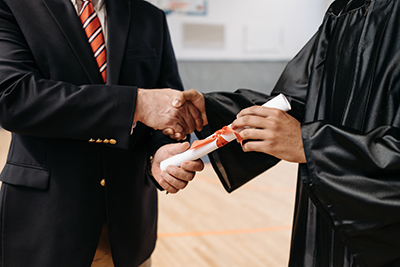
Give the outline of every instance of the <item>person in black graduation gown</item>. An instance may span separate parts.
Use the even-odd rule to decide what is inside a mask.
[[[232,142],[210,154],[210,159],[217,174],[227,190],[231,192],[283,159],[299,163],[297,188],[289,267],[363,267],[400,266],[400,61],[400,2],[395,0],[338,0],[331,4],[318,31],[285,69],[270,96],[250,90],[239,90],[234,93],[215,92],[202,95],[193,91],[185,93],[186,98],[201,108],[206,108],[209,130],[197,134],[202,138],[232,122],[240,110],[250,106],[262,104],[272,96],[282,93],[289,99],[292,109],[288,114],[262,107],[247,109],[239,114],[239,118],[233,123],[233,128],[248,125],[259,129],[245,130],[241,134],[245,141],[242,149],[238,143]]]

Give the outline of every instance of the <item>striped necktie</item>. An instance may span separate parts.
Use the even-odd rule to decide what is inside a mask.
[[[104,83],[106,83],[107,61],[106,51],[103,34],[100,22],[93,7],[91,0],[83,0],[83,2],[79,16],[86,34],[88,38],[88,41],[91,47],[98,66],[103,79]]]

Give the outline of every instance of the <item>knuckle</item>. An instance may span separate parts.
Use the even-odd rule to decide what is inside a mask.
[[[286,112],[283,111],[279,109],[273,109],[272,112],[273,112],[273,116],[278,120],[281,120],[282,118],[282,116],[286,115]]]
[[[247,109],[251,112],[256,112],[258,108],[258,106],[252,106]]]
[[[240,134],[243,139],[249,139],[249,131],[247,130],[243,130]]]
[[[181,179],[184,181],[191,181],[193,178],[193,176],[191,172],[187,171],[182,171]]]
[[[168,190],[166,189],[169,193],[174,194],[178,193],[179,191],[180,190],[170,187]]]
[[[177,177],[178,175],[178,168],[172,167],[168,169],[169,176],[170,175],[174,177]]]
[[[281,114],[281,110],[273,108],[274,109],[271,109],[270,113],[275,116],[279,116]]]
[[[243,124],[249,124],[251,120],[251,117],[249,116],[245,116],[243,117],[242,118]]]
[[[181,181],[180,184],[179,189],[181,189],[181,190],[186,188],[188,184],[188,182],[185,182]]]
[[[160,179],[158,182],[161,187],[166,190],[168,189],[169,185],[164,179]]]
[[[193,173],[191,173],[187,175],[187,179],[185,180],[189,181],[192,181],[194,178],[195,174]]]
[[[280,125],[280,123],[276,120],[271,120],[269,124],[269,128],[274,129],[272,130],[276,130],[279,129]]]
[[[247,143],[243,144],[242,149],[244,152],[248,152],[249,150],[249,145],[250,144]]]

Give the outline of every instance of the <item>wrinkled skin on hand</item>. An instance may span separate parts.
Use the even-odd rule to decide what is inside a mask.
[[[190,90],[182,92],[171,102],[171,105],[177,108],[181,108],[188,104],[188,109],[195,120],[196,124],[196,130],[199,131],[203,128],[202,127],[208,124],[206,113],[204,96],[199,92],[191,88]],[[174,129],[170,128],[163,129],[163,133],[172,137],[175,133]]]
[[[152,164],[151,169],[153,176],[160,186],[168,192],[171,193],[176,193],[185,188],[188,184],[188,183],[194,179],[196,172],[204,170],[204,164],[201,159],[194,161],[184,161],[180,167],[169,165],[165,171],[161,171],[160,166],[160,162],[170,157],[183,152],[187,150],[191,145],[187,142],[184,143],[170,144],[162,147],[155,153]]]
[[[134,119],[134,123],[139,121],[150,127],[151,127],[157,130],[162,130],[173,138],[178,140],[185,139],[187,135],[191,133],[196,129],[201,129],[203,125],[202,117],[198,109],[190,102],[184,103],[176,108],[172,104],[178,99],[182,99],[182,92],[171,89],[138,89],[136,107]]]
[[[243,110],[238,114],[237,118],[232,124],[232,128],[235,130],[246,126],[249,127],[240,132],[240,135],[244,141],[242,147],[245,152],[253,151],[266,153],[286,161],[298,163],[305,163],[306,161],[303,145],[301,131],[301,125],[296,119],[285,112],[277,109],[270,108],[259,106],[254,106]]]

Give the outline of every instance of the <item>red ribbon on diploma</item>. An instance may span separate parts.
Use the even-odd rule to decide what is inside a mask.
[[[214,141],[214,140],[218,140],[216,142],[217,147],[219,148],[225,145],[230,142],[225,140],[222,136],[222,135],[226,135],[232,133],[234,133],[237,139],[241,144],[242,140],[242,139],[238,133],[237,133],[231,128],[227,126],[224,126],[223,128],[217,131],[211,136],[207,138],[202,140],[198,140],[194,141],[190,149],[195,149],[206,145]]]

